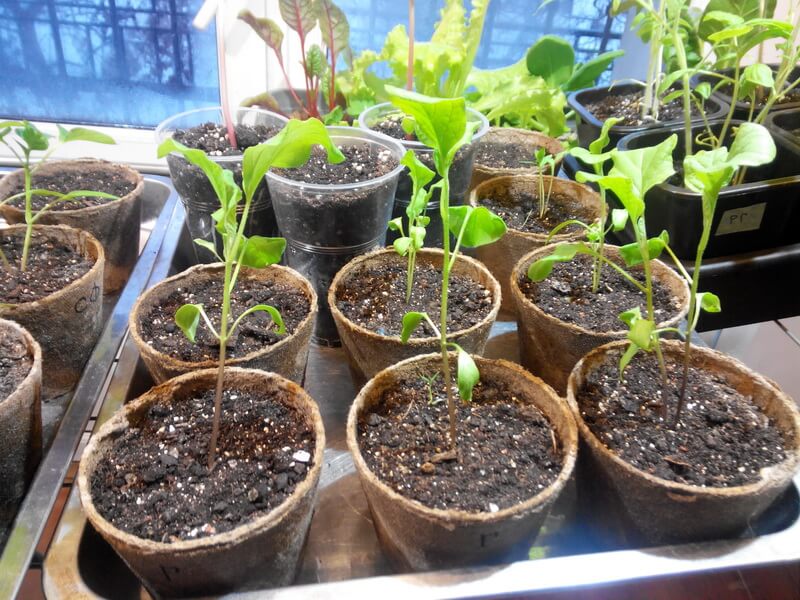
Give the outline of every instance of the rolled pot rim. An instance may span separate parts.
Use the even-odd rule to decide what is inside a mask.
[[[759,481],[742,485],[723,487],[700,486],[670,481],[645,472],[624,460],[615,452],[607,447],[591,430],[581,417],[575,394],[578,376],[582,375],[588,360],[617,351],[621,354],[629,343],[625,340],[618,340],[598,346],[585,355],[575,366],[571,372],[567,384],[567,402],[581,434],[587,442],[606,455],[616,464],[629,474],[665,488],[669,491],[683,494],[725,497],[748,496],[770,485],[770,481],[763,472],[774,473],[781,471],[794,472],[800,464],[800,411],[791,399],[776,385],[738,360],[715,350],[692,345],[692,356],[705,355],[718,363],[724,360],[764,386],[770,388],[781,401],[782,407],[792,415],[794,447],[787,451],[787,455],[784,460],[771,466],[762,468]],[[667,355],[682,351],[683,342],[675,340],[661,340],[662,348]],[[778,430],[786,433],[786,428]]]
[[[188,371],[195,371],[210,368],[218,364],[218,360],[207,360],[200,362],[183,361],[159,350],[146,342],[141,334],[138,318],[145,300],[156,290],[173,284],[196,273],[209,275],[215,271],[224,269],[224,263],[211,263],[194,265],[183,271],[161,281],[141,294],[137,299],[129,315],[128,326],[132,337],[139,348],[148,352],[152,352],[154,358],[166,357],[173,365]],[[240,274],[264,272],[270,269],[285,273],[298,283],[297,288],[304,292],[309,299],[310,309],[308,313],[295,329],[295,331],[273,344],[264,346],[259,349],[240,357],[226,358],[226,368],[232,368],[268,353],[272,353],[286,345],[306,326],[309,321],[314,319],[318,311],[317,304],[317,295],[313,287],[300,273],[289,267],[277,264],[273,264],[262,269],[244,268]]]
[[[478,201],[484,198],[479,198],[481,192],[488,188],[490,183],[529,183],[533,185],[538,185],[539,175],[534,173],[521,173],[517,174],[503,174],[492,177],[481,182],[470,193],[468,199],[469,204],[474,207],[482,206]],[[560,233],[551,237],[546,233],[540,233],[528,232],[508,227],[508,231],[532,241],[545,243],[549,240],[556,242],[578,240],[584,238],[585,232],[581,230],[571,233]],[[575,189],[583,189],[597,200],[599,210],[601,199],[599,194],[590,187],[575,181],[551,175],[541,175],[545,180],[557,185]],[[599,216],[593,222],[599,221]]]
[[[511,285],[512,293],[518,300],[523,302],[525,307],[533,310],[539,315],[556,324],[573,330],[585,335],[597,336],[602,335],[624,337],[629,330],[623,329],[612,331],[594,331],[573,323],[566,322],[550,314],[531,301],[520,289],[518,282],[523,272],[527,272],[527,268],[538,255],[547,255],[559,244],[548,244],[548,245],[534,249],[523,256],[512,269],[511,278]],[[673,317],[658,323],[658,327],[670,326],[679,323],[688,312],[690,299],[689,287],[685,279],[663,262],[654,258],[650,263],[657,263],[682,283],[681,287],[684,291],[684,295],[680,310]],[[605,244],[605,248],[617,252],[619,247],[611,244]]]
[[[404,149],[412,149],[416,151],[425,151],[432,152],[433,149],[419,141],[413,140],[399,140],[371,128],[367,123],[367,119],[375,113],[389,107],[393,108],[395,112],[402,113],[401,109],[397,108],[390,102],[385,102],[375,105],[361,112],[358,118],[358,122],[359,128],[367,130],[381,136],[401,143]],[[470,143],[471,144],[476,142],[489,131],[490,124],[487,118],[481,113],[473,108],[467,107],[468,120],[478,121],[481,125],[474,134]]]
[[[66,210],[53,209],[56,214],[81,215],[93,213],[121,203],[132,201],[141,195],[144,189],[144,177],[139,171],[128,165],[91,157],[49,161],[40,165],[39,170],[45,170],[55,168],[65,164],[82,164],[104,166],[133,175],[132,180],[136,182],[134,189],[127,194],[116,199],[98,205]],[[18,177],[24,173],[24,169],[17,169],[6,174],[0,181],[6,181],[13,177]],[[3,211],[15,212],[24,215],[24,210],[6,203],[1,207]]]
[[[278,175],[271,169],[265,174],[267,179],[290,187],[299,188],[313,192],[344,192],[366,188],[376,187],[398,177],[400,173],[405,167],[400,161],[405,153],[405,149],[398,141],[368,129],[364,129],[345,126],[326,126],[330,136],[336,145],[344,144],[354,140],[366,140],[373,143],[382,145],[386,149],[391,151],[398,163],[396,167],[386,174],[370,179],[358,182],[339,184],[328,184],[312,183],[285,177]]]
[[[11,318],[15,311],[25,307],[33,306],[39,303],[58,301],[74,287],[77,287],[96,277],[98,270],[102,269],[105,262],[105,251],[102,244],[88,231],[65,225],[34,225],[33,229],[34,233],[59,230],[72,235],[77,239],[84,235],[88,244],[94,247],[98,256],[89,270],[76,280],[72,281],[64,287],[38,299],[19,303],[5,303],[0,310],[0,318]],[[18,225],[8,225],[0,229],[0,237],[6,236],[10,233],[20,232],[24,235],[26,225],[20,224]]]
[[[355,257],[338,271],[331,284],[328,291],[328,302],[331,312],[347,324],[361,335],[379,341],[390,341],[402,343],[400,335],[381,335],[349,319],[339,308],[336,302],[336,292],[346,279],[358,266],[373,261],[383,261],[384,256],[397,256],[403,260],[392,247],[386,247]],[[447,334],[448,338],[462,337],[476,331],[488,322],[494,322],[499,312],[502,298],[499,282],[483,263],[463,254],[459,254],[456,264],[460,261],[485,272],[492,284],[490,291],[493,297],[491,310],[484,319],[468,328],[455,331]],[[405,345],[411,347],[417,346],[426,347],[430,345],[431,341],[438,340],[434,335],[427,337],[410,337]],[[439,255],[443,256],[443,250],[436,248],[421,248],[416,255],[418,259],[426,256]]]
[[[39,344],[26,328],[14,321],[0,316],[0,331],[4,327],[10,329],[23,340],[32,356],[32,364],[27,374],[5,398],[0,399],[0,414],[2,414],[7,401],[13,398],[18,392],[21,389],[28,386],[34,386],[36,378],[41,380],[42,352]]]
[[[196,114],[209,111],[218,111],[221,116],[222,110],[221,105],[216,105],[204,107],[196,108],[171,115],[159,123],[154,132],[155,143],[159,145],[165,140],[171,137],[176,128],[171,126],[179,119]],[[252,113],[268,115],[278,120],[285,126],[289,119],[282,115],[268,110],[256,107],[246,107],[240,106],[235,108],[236,114],[243,113]],[[237,154],[220,156],[208,155],[209,159],[220,164],[237,163],[242,161],[243,151]],[[173,151],[169,154],[172,156],[183,158],[181,154]]]
[[[317,404],[301,386],[275,373],[258,370],[225,366],[226,378],[242,375],[256,376],[265,379],[277,379],[279,384],[288,387],[287,392],[302,400],[306,414],[313,424],[315,437],[314,464],[307,472],[306,476],[284,500],[266,514],[241,523],[231,530],[192,540],[185,540],[169,543],[145,539],[120,529],[97,511],[90,489],[89,480],[94,471],[88,472],[87,462],[81,459],[78,472],[78,486],[82,507],[93,526],[95,520],[127,545],[141,549],[146,552],[160,553],[185,554],[212,547],[222,547],[236,545],[274,527],[287,517],[294,503],[300,498],[313,490],[317,483],[324,459],[323,455],[326,441],[323,423]],[[211,390],[214,386],[218,369],[202,369],[180,375],[155,386],[124,406],[105,422],[90,438],[82,456],[90,456],[95,454],[100,443],[126,430],[129,425],[127,417],[132,412],[159,400],[164,389],[192,379],[207,379]]]
[[[534,508],[554,494],[558,494],[575,467],[578,450],[578,433],[574,415],[569,414],[566,423],[574,437],[575,443],[573,447],[567,447],[567,440],[561,439],[564,450],[563,461],[557,477],[547,487],[528,499],[493,513],[489,512],[472,512],[459,509],[445,509],[431,508],[418,501],[407,498],[390,487],[371,470],[364,459],[358,444],[357,427],[357,419],[366,398],[378,378],[390,371],[399,371],[412,364],[441,360],[440,353],[432,353],[407,358],[379,372],[362,387],[351,406],[348,415],[346,426],[346,441],[357,471],[363,471],[372,475],[372,483],[380,488],[382,492],[395,502],[403,505],[405,509],[429,520],[456,521],[471,523],[489,523],[506,520]],[[532,385],[539,385],[556,406],[563,403],[563,399],[545,382],[528,371],[518,364],[502,359],[490,359],[479,356],[473,356],[480,369],[481,363],[489,363],[513,371],[529,380]],[[553,422],[538,406],[554,432],[561,438]],[[452,361],[456,356],[455,352],[448,352]],[[565,407],[565,415],[571,411]]]

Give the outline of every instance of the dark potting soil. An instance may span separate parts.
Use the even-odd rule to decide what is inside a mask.
[[[369,126],[373,130],[398,140],[409,141],[419,141],[414,132],[406,133],[402,126],[403,115],[389,115]]]
[[[449,424],[445,390],[440,373],[435,372],[436,378],[432,386],[420,377],[414,378],[410,376],[383,393],[381,401],[375,409],[360,416],[358,424],[358,442],[363,456],[371,471],[394,490],[429,507],[441,509],[459,509],[472,512],[493,512],[513,506],[540,493],[557,478],[563,463],[563,448],[551,424],[536,407],[520,402],[505,383],[483,380],[475,386],[472,403],[457,402],[457,433],[459,460],[436,461],[436,455],[449,450]]]
[[[644,94],[642,90],[621,94],[615,94],[612,89],[612,93],[586,105],[586,109],[601,122],[611,117],[617,117],[623,120],[617,125],[624,126],[640,126],[647,123],[641,117],[641,106]],[[664,122],[678,120],[683,118],[683,102],[681,97],[661,105],[659,112],[659,121]],[[697,107],[692,106],[692,117],[700,116]]]
[[[202,150],[211,156],[230,156],[242,154],[245,149],[265,142],[280,131],[280,127],[264,125],[235,125],[234,129],[237,143],[237,148],[232,147],[227,135],[227,130],[224,125],[208,122],[203,124],[186,129],[177,129],[172,136],[176,141],[188,147]]]
[[[620,313],[639,306],[642,314],[646,314],[646,297],[617,271],[607,265],[603,267],[598,293],[592,293],[592,258],[586,255],[577,255],[571,262],[556,263],[550,276],[542,282],[533,283],[524,272],[519,281],[520,288],[527,298],[545,312],[563,321],[597,332],[621,331],[627,327],[619,318]],[[653,296],[656,321],[662,323],[668,320],[680,310],[679,301],[671,296],[670,289],[654,280],[653,285]],[[626,270],[643,284],[644,272],[639,268]]]
[[[4,238],[0,239],[0,249],[12,268],[0,268],[0,302],[14,304],[34,301],[61,290],[71,283],[79,279],[93,267],[95,261],[85,258],[70,247],[50,240],[34,231],[30,248],[27,268],[23,273],[20,269],[23,242],[22,237]]]
[[[484,141],[477,145],[474,163],[485,167],[517,169],[515,168],[536,168],[535,153],[539,148],[516,143],[512,144],[505,142],[490,142]]]
[[[13,330],[4,328],[0,335],[0,404],[25,380],[33,365],[33,357],[23,339],[15,334]]]
[[[538,194],[532,194],[522,190],[510,189],[508,195],[500,198],[488,197],[479,199],[479,203],[502,218],[508,228],[528,233],[547,234],[554,228],[564,221],[582,217],[567,210],[566,206],[573,202],[569,196],[555,192],[550,193],[547,211],[543,219],[539,219],[539,199]],[[574,233],[580,229],[575,225],[570,225],[560,231],[561,234]]]
[[[79,190],[102,192],[121,198],[135,190],[135,184],[118,172],[102,168],[87,167],[78,173],[74,170],[42,174],[34,174],[32,178],[32,188],[53,191],[64,194]],[[56,205],[51,209],[65,211],[100,205],[116,200],[105,198],[86,196],[82,196]],[[54,200],[54,196],[33,195],[31,200],[34,210],[38,210]],[[25,198],[19,198],[8,203],[18,209],[24,209],[25,203]],[[24,186],[21,182],[11,193],[11,195],[24,192]]]
[[[760,469],[779,463],[785,458],[784,440],[780,432],[750,398],[739,393],[720,375],[690,367],[686,401],[677,426],[672,427],[682,380],[683,366],[667,356],[667,384],[663,387],[657,360],[651,355],[638,355],[626,369],[623,382],[619,378],[617,355],[608,358],[605,364],[590,376],[578,392],[578,401],[583,418],[590,429],[606,446],[632,465],[657,477],[681,483],[710,487],[725,487],[753,483],[760,479]]]
[[[259,392],[226,389],[223,395],[217,464],[210,474],[207,468],[207,454],[212,426],[214,391],[210,390],[180,402],[165,400],[150,407],[146,414],[114,440],[112,449],[99,461],[90,481],[92,498],[99,513],[118,528],[141,538],[167,543],[201,538],[228,531],[268,513],[287,499],[304,479],[312,466],[315,447],[314,430],[296,410],[285,405],[275,392]]]
[[[275,173],[283,177],[297,181],[303,181],[316,184],[332,184],[337,185],[363,182],[378,178],[394,170],[399,163],[390,150],[385,148],[376,148],[367,144],[340,145],[339,148],[345,156],[345,160],[338,164],[330,164],[327,159],[327,153],[320,147],[315,147],[309,160],[305,165],[294,169],[276,169]]]
[[[174,314],[185,303],[201,303],[214,326],[219,331],[223,283],[221,278],[202,281],[193,280],[190,288],[181,287],[175,290],[148,314],[140,314],[141,335],[146,342],[158,351],[180,360],[190,362],[200,362],[219,359],[219,344],[202,320],[197,329],[195,345],[189,341],[175,323]],[[250,314],[241,321],[227,347],[226,352],[228,358],[238,358],[271,345],[292,334],[311,310],[308,298],[300,290],[281,283],[242,280],[231,295],[231,313],[235,318],[252,306],[263,304],[274,306],[281,313],[287,332],[281,336],[275,332],[276,326],[267,314],[261,311]]]
[[[410,304],[405,302],[407,269],[404,264],[386,264],[363,268],[353,273],[338,291],[336,300],[337,306],[351,321],[381,335],[401,335],[403,315],[410,311],[426,312],[435,323],[439,322],[442,271],[429,264],[417,264]],[[492,299],[490,291],[477,282],[465,276],[451,275],[449,290],[448,315],[448,332],[454,332],[470,328],[485,319],[492,309]],[[427,323],[423,323],[413,337],[430,337],[436,335]]]

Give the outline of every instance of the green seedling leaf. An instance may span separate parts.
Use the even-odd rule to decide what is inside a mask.
[[[627,223],[628,219],[628,214],[627,210],[623,209],[613,209],[611,212],[612,230],[616,232],[624,229]]]
[[[617,316],[621,320],[630,328],[632,327],[634,322],[642,318],[641,311],[639,307],[635,307],[635,308],[625,311]]]
[[[286,24],[288,26],[303,37],[307,36],[317,23],[317,15],[312,0],[279,0],[279,6],[281,17]]]
[[[623,377],[623,373],[632,359],[633,359],[640,349],[635,343],[631,342],[625,352],[622,356],[620,360],[619,367],[619,373],[620,381]]]
[[[566,40],[554,35],[546,35],[541,37],[529,49],[526,56],[526,63],[528,70],[531,75],[542,77],[551,87],[559,87],[568,82],[572,76],[575,64],[575,55],[571,44]]]
[[[749,33],[754,29],[749,23],[736,26],[730,26],[725,29],[721,30],[709,35],[709,40],[715,43],[735,38],[741,37]]]
[[[435,175],[435,173],[419,160],[413,150],[408,150],[401,160],[401,164],[407,167],[412,183],[412,196],[406,211],[408,217],[411,221],[424,212],[432,192],[424,190],[424,187],[431,182]]]
[[[775,86],[773,70],[768,65],[757,63],[745,67],[742,73],[740,90],[742,95],[746,97],[751,95],[760,87],[771,89]]]
[[[717,313],[721,312],[721,303],[719,298],[716,294],[709,292],[699,292],[697,295],[697,304],[706,312],[713,313]]]
[[[655,330],[655,323],[645,318],[634,318],[631,323],[627,338],[637,346],[648,351],[651,347],[653,334]]]
[[[77,127],[67,130],[60,125],[58,126],[59,136],[59,140],[63,143],[75,141],[83,141],[106,144],[116,144],[115,140],[110,136],[101,132],[87,128]]]
[[[482,206],[476,208],[466,205],[449,207],[450,227],[450,232],[457,237],[461,234],[462,227],[464,227],[462,242],[463,246],[472,248],[494,243],[504,235],[507,229],[503,219]]]
[[[710,97],[712,93],[712,88],[709,82],[701,82],[693,89],[693,93],[698,96],[704,100],[706,100]]]
[[[398,217],[393,219],[388,222],[388,229],[392,231],[399,231],[402,236],[403,230],[402,217]]]
[[[15,133],[23,140],[30,151],[44,151],[48,149],[49,145],[49,136],[41,131],[28,121],[23,121],[22,127],[15,129]]]
[[[285,324],[279,311],[275,307],[264,304],[259,304],[249,308],[238,317],[231,328],[230,332],[232,333],[244,318],[256,312],[266,312],[277,326],[276,333],[282,335],[286,333]]]
[[[286,240],[283,238],[271,238],[260,236],[253,236],[246,239],[239,262],[245,266],[255,268],[262,268],[280,262],[286,246]]]
[[[340,106],[337,105],[332,111],[323,116],[323,122],[326,126],[331,125],[338,125],[344,121],[344,109]]]
[[[203,304],[185,304],[177,310],[174,317],[176,325],[178,326],[190,342],[195,343],[196,339],[196,333],[203,309]]]
[[[480,375],[478,368],[471,356],[459,346],[456,345],[457,351],[457,384],[460,397],[465,402],[470,402],[472,399],[472,395],[474,387],[479,381]]]
[[[410,135],[414,133],[416,128],[416,124],[415,120],[411,117],[406,116],[401,119],[401,127],[405,133],[405,134]]]
[[[727,158],[728,163],[736,168],[743,166],[757,166],[772,162],[776,155],[776,147],[772,136],[764,126],[754,123],[744,123],[739,126]]]
[[[399,237],[394,240],[393,245],[394,250],[401,256],[406,256],[409,250],[412,241],[410,237]]]
[[[618,151],[612,155],[614,165],[608,175],[613,177],[618,176],[626,177],[631,181],[633,194],[639,199],[644,199],[646,193],[654,186],[662,183],[674,174],[672,154],[677,142],[677,137],[674,133],[662,142],[655,146],[625,151]],[[629,210],[632,219],[637,220],[642,214],[640,210],[634,217],[634,212]]]
[[[602,75],[615,59],[624,55],[624,50],[615,50],[601,54],[576,67],[572,75],[569,79],[562,87],[565,91],[574,91],[594,86],[598,78]]]
[[[413,333],[426,317],[426,314],[421,312],[409,312],[404,315],[402,322],[401,339],[402,343],[407,343],[412,333]]]
[[[322,78],[327,68],[327,64],[324,52],[318,44],[312,44],[306,52],[306,67],[308,76],[314,78]]]
[[[219,262],[224,262],[222,257],[218,253],[215,245],[213,242],[199,238],[195,238],[193,241],[195,244],[205,249],[211,253]]]
[[[567,262],[573,259],[580,249],[582,244],[576,243],[564,243],[557,246],[550,255],[537,260],[530,265],[527,271],[527,275],[529,279],[535,282],[540,282],[547,278],[551,273],[554,265],[558,262]]]
[[[424,227],[409,225],[409,236],[411,240],[413,247],[417,250],[423,247],[426,231]]]
[[[640,248],[636,242],[619,247],[619,252],[628,267],[632,267],[643,263],[643,259]],[[648,259],[653,260],[659,257],[669,242],[669,237],[667,231],[663,231],[658,237],[651,238],[647,240]]]
[[[592,141],[589,145],[589,150],[593,155],[604,156],[603,152],[610,142],[610,138],[609,133],[610,129],[623,120],[621,118],[611,117],[604,121],[600,134],[596,140]]]

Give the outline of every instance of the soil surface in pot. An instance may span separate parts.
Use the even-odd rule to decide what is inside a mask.
[[[602,367],[590,375],[577,394],[577,400],[584,420],[593,433],[608,447],[627,462],[652,475],[675,482],[710,487],[725,487],[754,483],[760,479],[760,469],[785,460],[784,440],[781,433],[764,413],[747,397],[739,393],[720,375],[690,367],[686,401],[678,425],[672,428],[682,380],[683,365],[666,356],[667,384],[663,387],[657,360],[651,355],[636,357],[625,370],[624,382],[619,381],[618,355],[608,357]],[[665,420],[663,412],[665,403],[669,418]]]
[[[33,358],[24,340],[8,329],[0,335],[0,402],[2,402],[17,389],[27,376],[33,364]]]
[[[508,228],[527,233],[547,234],[555,227],[565,221],[582,217],[571,213],[565,208],[574,202],[568,195],[552,192],[549,199],[548,208],[543,220],[539,218],[539,196],[523,190],[511,188],[506,196],[498,198],[489,196],[478,200],[479,204],[484,206],[502,218],[506,224]],[[562,234],[574,233],[580,229],[575,225],[570,225],[558,232]]]
[[[650,120],[641,119],[641,108],[644,92],[640,90],[622,94],[614,94],[612,89],[612,93],[596,101],[587,103],[585,108],[601,122],[611,117],[617,117],[623,120],[617,126],[640,126],[648,124]],[[682,98],[678,98],[660,106],[659,113],[659,121],[662,122],[678,120],[683,118],[683,107]],[[700,116],[697,106],[692,106],[692,117]]]
[[[175,290],[159,305],[153,307],[149,314],[140,314],[141,337],[156,350],[177,359],[188,362],[200,362],[219,359],[219,344],[202,320],[198,327],[195,344],[189,341],[175,323],[174,314],[185,303],[202,304],[215,328],[219,330],[223,283],[221,277],[211,280],[194,280],[190,288],[182,287]],[[293,333],[311,310],[309,299],[303,292],[289,285],[268,281],[257,281],[251,279],[241,281],[231,295],[231,314],[237,317],[249,308],[258,304],[268,304],[279,310],[286,327],[286,334],[278,335],[275,331],[276,327],[271,318],[263,311],[252,313],[241,321],[227,347],[227,358],[239,358],[273,344]]]
[[[337,292],[336,305],[348,319],[380,335],[401,335],[403,316],[410,311],[426,312],[434,322],[438,324],[441,305],[441,270],[429,264],[416,264],[411,300],[407,305],[405,301],[407,268],[405,264],[384,264],[364,267],[351,274]],[[454,332],[470,328],[484,320],[491,311],[493,299],[489,290],[468,277],[452,274],[450,280],[448,310],[448,332]],[[412,337],[431,337],[435,334],[428,324],[423,322]]]
[[[460,460],[436,461],[436,455],[449,450],[449,426],[446,396],[439,371],[431,387],[422,377],[409,376],[385,392],[378,405],[360,416],[358,426],[358,442],[363,457],[372,472],[395,491],[428,507],[440,509],[457,509],[473,512],[492,512],[513,506],[540,493],[557,478],[563,463],[563,450],[551,424],[536,407],[518,401],[513,390],[501,382],[483,380],[475,387],[472,403],[457,402],[457,435]]]
[[[338,185],[365,182],[386,175],[397,167],[398,163],[390,149],[379,148],[366,144],[351,144],[339,146],[346,159],[342,162],[337,164],[330,164],[327,160],[327,153],[320,147],[315,147],[309,160],[305,165],[294,169],[276,169],[275,173],[283,177],[297,181],[303,181],[315,184],[331,184]]]
[[[485,167],[514,169],[519,168],[528,168],[532,169],[536,168],[535,153],[539,146],[533,147],[516,143],[511,144],[499,142],[484,141],[477,145],[475,157],[475,163]]]
[[[0,302],[16,304],[38,300],[60,290],[85,275],[95,264],[94,260],[87,259],[70,247],[48,239],[34,232],[30,248],[27,268],[23,273],[20,269],[23,242],[22,237],[0,238],[0,249],[13,269],[0,268]]]
[[[90,481],[91,494],[98,512],[116,527],[141,538],[162,542],[197,539],[228,531],[266,514],[285,501],[305,478],[313,460],[315,445],[313,428],[293,409],[282,403],[277,393],[256,393],[234,389],[224,391],[217,464],[210,474],[207,468],[207,450],[211,434],[214,390],[199,392],[192,398],[178,402],[165,399],[151,407],[113,442],[113,446],[98,463]]]
[[[406,133],[402,126],[403,115],[388,115],[371,125],[370,129],[398,140],[407,141],[419,141],[414,132]]]
[[[619,331],[627,328],[619,318],[619,314],[637,306],[646,315],[646,296],[614,269],[607,265],[603,267],[598,293],[592,292],[592,258],[586,255],[577,255],[571,262],[556,263],[550,276],[542,282],[533,283],[524,272],[519,280],[520,289],[528,299],[546,313],[568,323],[572,323],[590,331],[601,332]],[[671,296],[669,288],[653,280],[653,293],[656,321],[665,322],[680,310],[679,301]],[[642,269],[636,268],[627,271],[641,283],[645,283]]]
[[[176,129],[172,136],[174,140],[188,147],[202,150],[211,156],[230,156],[241,155],[245,149],[263,143],[278,133],[281,128],[276,126],[262,125],[235,125],[235,133],[237,144],[237,148],[232,147],[227,135],[227,130],[224,125],[209,122],[186,129]]]
[[[79,172],[73,170],[41,174],[34,174],[32,178],[32,188],[53,191],[65,194],[78,190],[102,192],[121,198],[132,192],[136,186],[120,172],[103,168],[93,168],[87,165],[85,169]],[[100,197],[80,196],[68,201],[58,203],[51,209],[58,211],[74,210],[92,206],[102,205],[116,200]],[[47,196],[33,195],[31,200],[34,211],[43,208],[46,204],[55,200],[56,196]],[[25,204],[25,198],[19,198],[10,202],[11,206],[24,210]],[[21,182],[10,195],[24,192],[24,186]]]
[[[792,89],[772,106],[776,107],[787,104],[800,102],[800,89]],[[764,93],[756,99],[756,108],[760,109],[764,107],[768,98],[768,93]],[[719,91],[731,98],[733,94],[733,86],[729,84],[719,88]],[[751,103],[749,98],[739,100],[749,107]],[[760,88],[765,92],[764,88]],[[771,109],[776,111],[776,108]]]

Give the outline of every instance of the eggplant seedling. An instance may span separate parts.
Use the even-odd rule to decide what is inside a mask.
[[[220,202],[220,207],[211,215],[223,242],[223,255],[219,257],[213,242],[195,238],[195,243],[212,252],[224,265],[223,294],[218,328],[215,327],[201,304],[185,304],[176,311],[175,322],[191,342],[195,342],[197,328],[202,320],[219,343],[219,356],[211,439],[208,448],[208,469],[214,469],[219,431],[227,344],[238,326],[245,317],[257,312],[264,312],[273,320],[280,335],[286,332],[280,312],[272,306],[261,304],[251,306],[233,319],[231,313],[231,296],[242,267],[263,268],[279,261],[287,244],[283,238],[270,238],[259,236],[246,237],[244,233],[253,197],[269,168],[297,168],[309,159],[313,147],[318,144],[326,150],[328,161],[334,164],[343,161],[344,157],[330,138],[325,126],[317,119],[302,121],[293,119],[275,136],[265,143],[247,148],[243,154],[241,188],[234,182],[234,174],[213,161],[201,150],[187,148],[170,137],[159,146],[158,155],[163,157],[172,152],[178,152],[204,172]],[[237,221],[237,208],[244,196],[244,206],[241,218]]]
[[[416,135],[419,141],[432,148],[434,166],[441,179],[436,185],[440,187],[440,208],[443,230],[443,253],[440,319],[438,328],[424,312],[409,312],[404,317],[401,338],[406,342],[415,328],[425,319],[439,338],[442,361],[441,368],[447,396],[451,448],[446,459],[457,459],[456,407],[451,384],[449,349],[457,350],[457,381],[459,394],[464,401],[470,401],[473,387],[479,380],[478,370],[470,355],[454,343],[447,341],[448,299],[450,274],[461,246],[474,247],[495,242],[506,232],[506,226],[502,219],[484,207],[450,206],[450,194],[449,171],[457,151],[471,140],[478,123],[468,123],[464,97],[439,99],[387,85],[390,101],[398,108],[414,119]],[[451,253],[450,242],[451,232],[457,239]]]
[[[82,127],[76,127],[69,130],[58,124],[57,143],[51,143],[51,136],[43,132],[30,122],[24,121],[0,121],[0,140],[12,153],[21,164],[24,175],[24,191],[5,198],[0,202],[0,206],[24,197],[24,210],[26,228],[19,270],[23,272],[27,270],[33,227],[42,215],[61,203],[82,197],[97,197],[115,200],[119,197],[107,193],[85,190],[77,190],[66,193],[43,189],[34,189],[32,185],[33,175],[50,157],[56,149],[66,142],[83,141],[107,144],[115,144],[113,138],[100,132]],[[33,196],[41,196],[53,199],[38,210],[33,210]],[[31,160],[35,152],[44,152],[35,165]],[[4,255],[0,256],[7,270],[11,267]]]

